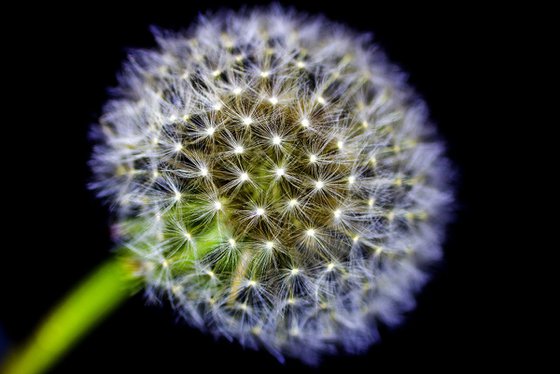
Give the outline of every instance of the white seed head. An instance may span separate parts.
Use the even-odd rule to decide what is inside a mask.
[[[324,354],[361,351],[378,338],[374,328],[381,322],[393,324],[413,303],[413,295],[426,279],[428,266],[440,256],[447,210],[452,198],[448,180],[450,172],[443,145],[428,120],[426,108],[377,46],[367,45],[363,37],[330,22],[274,7],[268,9],[225,12],[208,16],[188,32],[158,33],[156,50],[133,52],[120,80],[120,95],[108,103],[96,132],[101,141],[95,148],[92,164],[96,177],[93,187],[115,207],[122,242],[132,249],[128,254],[142,265],[145,282],[152,295],[168,295],[187,322],[252,347],[267,347],[279,357],[289,355],[314,363]]]

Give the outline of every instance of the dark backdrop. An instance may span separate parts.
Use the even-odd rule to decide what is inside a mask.
[[[107,372],[112,373],[189,373],[198,370],[281,370],[309,372],[326,370],[384,372],[408,368],[418,370],[476,367],[486,359],[496,358],[493,349],[501,338],[494,323],[499,317],[490,305],[501,295],[492,291],[485,264],[503,248],[494,245],[486,229],[490,212],[486,207],[491,198],[484,194],[491,180],[492,152],[490,138],[500,125],[486,121],[484,99],[494,69],[489,51],[499,47],[500,39],[488,30],[500,16],[481,7],[413,6],[393,2],[383,5],[345,0],[329,4],[325,2],[293,3],[300,9],[323,14],[363,32],[374,32],[376,41],[384,47],[389,57],[410,74],[410,82],[430,105],[431,117],[448,143],[450,156],[458,170],[457,218],[449,231],[444,260],[433,279],[418,298],[418,308],[409,314],[405,324],[395,329],[382,331],[382,341],[362,356],[327,358],[319,368],[311,369],[291,359],[283,366],[267,353],[244,350],[239,345],[213,339],[177,321],[168,305],[147,306],[142,295],[135,296],[90,334],[53,371],[57,373]],[[116,84],[115,75],[129,47],[154,47],[150,24],[175,29],[189,25],[201,11],[227,6],[238,7],[242,2],[183,1],[181,6],[159,2],[138,2],[126,9],[99,5],[29,8],[5,37],[15,43],[9,50],[15,70],[5,72],[5,80],[17,78],[17,84],[8,93],[12,100],[5,110],[14,116],[1,126],[9,127],[2,140],[9,172],[2,178],[8,188],[3,204],[6,234],[12,239],[2,245],[0,296],[0,346],[22,342],[46,311],[89,271],[109,256],[110,243],[107,211],[84,186],[91,177],[87,164],[91,150],[87,128],[96,121],[107,95],[106,89]]]

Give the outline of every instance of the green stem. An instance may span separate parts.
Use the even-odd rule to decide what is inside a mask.
[[[82,337],[121,303],[137,290],[137,279],[133,276],[132,266],[126,259],[115,257],[102,264],[66,296],[62,303],[57,306],[38,328],[33,336],[18,350],[14,351],[0,371],[5,374],[36,374],[45,372],[53,365]]]

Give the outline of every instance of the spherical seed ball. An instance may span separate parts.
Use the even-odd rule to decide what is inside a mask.
[[[380,321],[392,325],[414,304],[413,294],[425,282],[427,266],[439,257],[443,229],[451,196],[448,184],[449,171],[441,143],[427,121],[425,107],[406,84],[403,76],[369,39],[323,19],[275,8],[264,10],[225,12],[204,17],[188,32],[172,33],[156,31],[158,49],[134,51],[125,65],[115,97],[106,106],[96,132],[100,139],[91,161],[98,180],[92,185],[115,205],[122,242],[139,262],[149,292],[156,297],[166,295],[189,323],[253,347],[265,346],[280,359],[286,354],[313,363],[324,353],[361,351],[377,339],[375,325]]]

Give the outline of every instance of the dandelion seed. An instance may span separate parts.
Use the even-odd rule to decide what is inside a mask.
[[[309,157],[309,161],[310,163],[314,163],[317,162],[317,156],[315,154],[311,154]]]
[[[285,169],[281,168],[277,168],[275,171],[275,173],[277,177],[281,177],[285,175]]]
[[[238,145],[234,147],[234,153],[237,154],[242,154],[244,151],[244,147],[240,145]]]
[[[301,125],[306,128],[310,126],[310,121],[306,118],[305,118],[301,120]]]
[[[265,210],[263,208],[259,207],[255,210],[255,215],[257,216],[261,216],[265,214]]]
[[[281,144],[282,140],[280,136],[276,135],[274,136],[273,136],[272,140],[272,144],[277,145],[277,146]]]
[[[298,205],[298,203],[297,199],[291,199],[288,204],[290,208],[291,207],[292,208]]]
[[[326,100],[321,96],[320,95],[317,99],[317,102],[322,105],[325,105],[326,104]]]
[[[242,172],[239,177],[239,178],[241,181],[245,181],[249,180],[249,176],[247,172]]]
[[[315,230],[311,228],[311,229],[306,230],[306,235],[309,237],[315,237]]]
[[[270,71],[263,71],[261,72],[260,73],[260,77],[264,78],[268,78],[270,75]]]
[[[317,190],[321,190],[325,185],[325,183],[323,181],[319,180],[315,182],[315,187]]]
[[[232,90],[233,94],[236,95],[240,95],[242,93],[242,89],[239,87],[234,87]]]
[[[208,176],[209,174],[209,172],[207,168],[205,167],[201,167],[200,170],[200,175],[204,177]]]
[[[354,176],[350,176],[348,179],[348,183],[351,185],[355,183],[356,181],[356,177]]]
[[[278,98],[274,96],[271,97],[267,100],[273,105],[274,105],[278,104]]]
[[[230,246],[230,247],[234,248],[236,247],[236,243],[235,239],[231,238],[228,241],[228,242]]]
[[[215,201],[213,204],[214,210],[221,210],[222,208],[222,203],[219,201]]]
[[[246,118],[243,118],[243,124],[247,126],[251,125],[253,122],[252,118],[248,117],[244,117]]]

